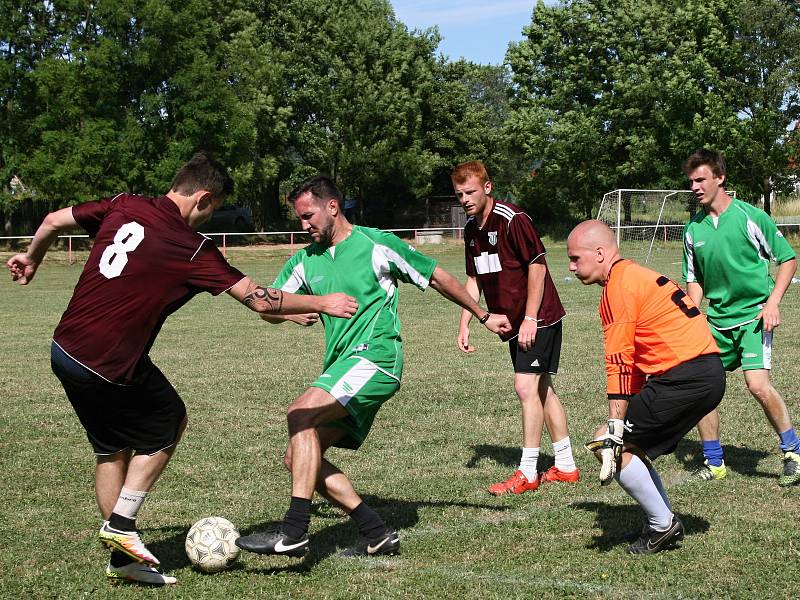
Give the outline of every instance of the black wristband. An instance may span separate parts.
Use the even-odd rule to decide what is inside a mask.
[[[478,319],[478,320],[480,324],[484,324],[487,322],[491,315],[491,313],[487,311],[485,315],[482,318]]]

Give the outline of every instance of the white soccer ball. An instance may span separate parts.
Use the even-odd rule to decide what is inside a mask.
[[[231,566],[238,558],[240,550],[235,544],[235,540],[241,535],[234,525],[223,517],[210,516],[199,520],[192,525],[186,537],[185,550],[189,559],[194,566],[204,572],[213,573],[221,571]]]

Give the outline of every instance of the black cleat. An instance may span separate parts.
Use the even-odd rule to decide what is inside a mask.
[[[280,530],[270,530],[263,532],[258,532],[237,538],[235,542],[238,547],[244,550],[260,554],[267,554],[297,557],[302,557],[306,555],[309,549],[309,539],[307,533],[298,539],[291,538]]]
[[[389,530],[383,535],[373,539],[361,538],[357,544],[341,552],[340,556],[347,557],[389,555],[399,554],[400,548],[400,541],[397,532],[393,530]]]
[[[637,540],[628,546],[627,551],[632,554],[653,554],[661,551],[673,546],[684,537],[684,526],[677,516],[673,515],[670,527],[665,531],[657,531],[649,529],[643,532]]]

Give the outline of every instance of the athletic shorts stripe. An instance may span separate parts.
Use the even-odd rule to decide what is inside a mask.
[[[401,386],[399,380],[363,356],[352,355],[335,361],[312,385],[324,390],[333,396],[348,412],[348,416],[328,423],[325,427],[333,427],[345,430],[345,435],[333,445],[356,450],[366,440],[376,415],[382,404],[393,396]]]

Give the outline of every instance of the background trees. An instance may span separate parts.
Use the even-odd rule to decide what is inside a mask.
[[[500,195],[510,194],[546,220],[589,215],[601,194],[617,187],[681,187],[680,162],[697,146],[719,147],[729,158],[732,184],[744,198],[756,199],[791,183],[798,145],[790,129],[799,115],[798,70],[800,11],[790,0],[565,0],[555,5],[538,2],[522,42],[509,48],[506,66],[479,65],[437,57],[437,30],[411,31],[396,19],[388,0],[135,0],[25,2],[0,0],[0,203],[12,204],[25,194],[12,195],[9,183],[14,175],[39,197],[61,205],[126,190],[147,193],[162,193],[176,167],[198,148],[214,151],[232,168],[238,184],[236,201],[251,206],[261,228],[280,226],[283,194],[302,177],[320,170],[332,174],[348,196],[359,200],[362,217],[377,225],[391,225],[393,211],[450,191],[449,170],[459,161],[480,157],[488,163]]]

